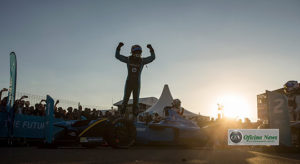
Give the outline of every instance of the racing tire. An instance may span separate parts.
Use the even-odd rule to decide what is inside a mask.
[[[135,143],[136,133],[136,128],[133,122],[134,121],[130,121],[123,118],[117,118],[113,120],[112,120],[110,124],[107,128],[108,128],[107,131],[105,138],[106,142],[111,146],[114,148],[122,149],[126,149],[133,145]]]

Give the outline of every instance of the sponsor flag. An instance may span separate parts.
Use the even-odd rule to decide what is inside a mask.
[[[53,98],[52,98],[48,95],[47,94],[46,105],[46,122],[45,135],[45,139],[46,143],[52,143],[53,139],[53,138],[54,133],[53,135],[54,126],[53,128],[54,118],[54,102]]]
[[[17,61],[16,56],[14,52],[11,52],[10,55],[10,84],[8,94],[7,109],[8,113],[13,106],[15,100],[16,90],[17,71]]]
[[[8,94],[8,98],[7,105],[6,109],[8,113],[8,136],[11,137],[13,136],[13,132],[14,116],[15,112],[14,111],[14,105],[16,93],[16,89],[17,73],[17,61],[16,56],[14,52],[11,52],[10,55],[10,84]]]

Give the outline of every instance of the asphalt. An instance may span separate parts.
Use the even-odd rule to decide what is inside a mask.
[[[72,163],[85,164],[102,163],[106,164],[115,163],[127,164],[132,163],[156,163],[160,164],[165,163],[178,163],[182,164],[187,163],[222,163],[226,164],[243,163],[261,163],[265,164],[269,163],[273,164],[280,163],[289,163],[293,164],[300,163],[300,153],[269,153],[240,148],[228,149],[206,148],[200,147],[192,148],[170,147],[161,147],[135,146],[129,149],[115,149],[108,147],[102,147],[91,149],[69,147],[54,149],[49,149],[33,147],[0,147],[0,163],[5,164],[18,163],[22,164],[41,163],[39,164],[53,163],[74,164]]]

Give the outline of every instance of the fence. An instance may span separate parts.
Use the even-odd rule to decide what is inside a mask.
[[[97,110],[106,110],[112,108],[110,107],[104,106],[90,105],[82,104],[79,102],[65,99],[57,98],[53,98],[55,103],[58,99],[59,100],[59,104],[56,106],[66,109],[67,107],[71,107],[79,109],[78,108],[79,104],[81,105],[83,109],[86,108],[94,109],[95,108]],[[30,102],[30,106],[35,106],[33,105],[41,102],[41,100],[46,100],[46,95],[44,96],[37,95],[24,92],[16,92],[16,100],[21,98],[21,97],[25,95],[29,97],[23,100],[28,101]],[[5,92],[2,94],[2,98],[4,98],[9,93]]]

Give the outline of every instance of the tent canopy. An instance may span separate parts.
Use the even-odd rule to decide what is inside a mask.
[[[151,107],[146,110],[145,113],[158,113],[160,116],[164,116],[163,111],[166,106],[171,106],[173,99],[173,98],[169,89],[168,85],[164,85],[164,87],[161,95],[157,102]]]
[[[164,116],[164,114],[163,112],[165,107],[167,106],[171,106],[172,102],[173,102],[173,98],[169,88],[167,84],[165,84],[161,95],[157,102],[152,106],[145,111],[144,113],[157,113],[161,116]],[[183,116],[190,117],[198,116],[198,115],[189,111],[185,109]]]

